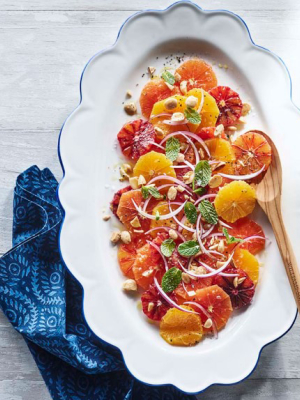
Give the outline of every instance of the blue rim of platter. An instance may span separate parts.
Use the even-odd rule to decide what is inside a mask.
[[[189,0],[181,0],[173,3],[166,8],[161,10],[155,9],[148,9],[136,12],[127,18],[120,27],[116,40],[114,44],[96,53],[86,64],[82,72],[79,85],[80,97],[79,103],[66,119],[63,124],[60,131],[58,141],[58,155],[63,173],[63,177],[57,188],[57,198],[62,208],[63,208],[59,198],[59,187],[65,176],[65,171],[62,158],[61,156],[60,147],[61,136],[66,122],[80,105],[82,101],[82,82],[83,76],[87,67],[92,60],[100,54],[113,48],[117,43],[122,30],[125,24],[134,17],[140,14],[151,12],[164,12],[178,4],[190,4],[205,12],[223,12],[232,15],[243,23],[247,31],[252,44],[256,47],[269,53],[279,60],[279,62],[283,64],[288,75],[290,83],[290,99],[293,105],[300,111],[300,108],[295,105],[292,98],[292,79],[289,71],[284,61],[277,55],[268,49],[255,43],[252,38],[249,28],[244,20],[237,14],[231,11],[223,9],[209,10],[204,9],[197,4]],[[260,349],[256,363],[251,372],[241,380],[229,384],[216,382],[208,386],[204,389],[198,392],[183,392],[190,395],[196,395],[202,393],[212,386],[230,386],[238,384],[247,379],[255,370],[257,366],[263,349],[267,346],[277,341],[287,334],[292,328],[297,318],[298,311],[297,309],[295,317],[290,327],[282,335],[266,344]],[[164,386],[169,385],[180,391],[175,385],[166,383],[157,385],[150,384],[139,380],[142,383],[149,386]],[[64,220],[64,215],[63,218],[59,234],[59,250],[62,260],[63,260],[60,244],[60,236]],[[84,290],[80,282],[79,283],[83,291],[83,300],[82,305],[83,315],[88,326],[89,325],[85,317],[83,303],[84,305]],[[121,350],[119,350],[122,356],[124,364],[129,373],[136,379],[138,380],[130,371],[127,366]],[[69,269],[66,264],[65,265],[72,276],[77,280]],[[111,346],[116,347],[107,342],[100,338],[104,342]],[[65,215],[64,208],[63,210]]]

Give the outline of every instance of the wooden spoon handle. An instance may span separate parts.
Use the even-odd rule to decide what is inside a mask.
[[[282,219],[281,213],[275,212],[267,213],[274,232],[276,239],[281,255],[288,277],[294,296],[297,306],[299,313],[300,311],[300,273],[298,268],[297,263],[291,244]]]

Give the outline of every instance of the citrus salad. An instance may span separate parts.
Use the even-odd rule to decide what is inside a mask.
[[[251,303],[259,280],[259,262],[255,256],[265,248],[265,236],[261,227],[250,216],[256,204],[255,185],[263,176],[271,161],[271,148],[262,132],[253,130],[240,134],[246,123],[246,117],[252,107],[242,101],[238,93],[226,86],[218,86],[216,74],[208,63],[198,58],[185,60],[176,70],[165,69],[160,76],[155,75],[155,68],[148,67],[150,78],[142,90],[139,101],[143,118],[131,120],[122,127],[117,136],[121,150],[127,161],[120,167],[121,181],[128,181],[128,185],[115,193],[110,208],[122,224],[123,230],[113,232],[111,238],[113,244],[121,243],[118,249],[119,266],[126,279],[123,284],[124,292],[142,291],[141,300],[142,310],[149,320],[158,324],[161,337],[171,345],[191,346],[197,343],[206,336],[215,335],[225,327],[234,310],[245,308]],[[138,110],[134,102],[127,102],[124,107],[127,114],[134,116]]]

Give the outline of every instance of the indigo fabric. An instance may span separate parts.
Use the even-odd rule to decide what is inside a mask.
[[[60,256],[58,245],[58,238],[63,216],[63,212],[58,202],[56,192],[58,184],[49,169],[40,170],[34,165],[19,176],[16,183],[13,208],[13,248],[0,259],[0,304],[3,311],[15,329],[23,335],[47,386],[54,400],[174,400],[188,400],[196,397],[187,395],[170,386],[155,387],[146,385],[134,379],[125,367],[120,350],[103,342],[92,333],[85,321],[82,311],[82,288],[67,270]]]

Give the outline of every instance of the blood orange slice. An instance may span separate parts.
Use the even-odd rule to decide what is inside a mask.
[[[150,151],[153,145],[152,143],[155,141],[155,132],[152,124],[146,121],[140,119],[138,120],[132,121],[125,124],[119,132],[117,137],[123,154],[127,157],[133,160],[137,159],[144,154]]]
[[[179,89],[175,85],[173,91],[168,87],[163,79],[158,78],[150,81],[145,85],[141,93],[140,98],[140,103],[142,114],[145,118],[149,118],[153,107],[155,103],[176,94],[179,94]]]
[[[251,303],[253,297],[255,292],[255,286],[253,282],[249,277],[246,272],[240,269],[230,268],[226,269],[226,273],[233,274],[238,274],[238,277],[215,276],[214,283],[222,288],[230,297],[232,305],[234,309],[238,309],[243,307]]]
[[[121,196],[117,210],[117,215],[122,223],[123,223],[128,230],[133,230],[133,226],[129,223],[136,217],[138,218],[141,226],[139,229],[145,231],[149,229],[150,223],[148,219],[142,218],[134,206],[133,201],[135,202],[137,206],[141,205],[143,201],[142,195],[140,190],[132,190],[124,193]]]
[[[203,60],[195,58],[186,61],[181,65],[177,68],[176,72],[181,76],[180,82],[185,81],[187,82],[187,89],[188,91],[194,88],[202,88],[207,91],[216,86],[217,84],[217,79],[212,67]]]
[[[160,321],[170,308],[170,306],[160,294],[154,284],[152,284],[147,291],[145,291],[141,297],[142,307],[144,314],[150,319],[156,321]],[[176,301],[176,296],[172,293],[167,295],[174,301]]]
[[[214,136],[215,131],[215,127],[203,127],[205,128],[201,128],[198,132],[196,132],[198,136],[204,140],[213,139],[215,138],[215,134]],[[224,132],[221,134],[221,138],[226,139],[226,135]]]
[[[250,131],[245,133],[238,137],[232,145],[237,159],[236,166],[236,173],[240,175],[244,175],[253,173],[259,170],[265,165],[265,172],[269,166],[271,162],[272,155],[272,151],[270,146],[264,136],[260,134],[260,131]]]
[[[176,295],[180,297],[180,303],[184,302],[185,301],[195,301],[195,292],[199,289],[200,289],[211,286],[213,278],[209,277],[207,278],[201,278],[193,280],[192,279],[190,283],[180,283],[180,284],[175,290]]]
[[[230,88],[226,86],[217,86],[209,91],[209,94],[213,96],[217,103],[220,113],[217,121],[217,125],[222,124],[225,126],[229,126],[235,124],[242,114],[243,105],[239,95]]]
[[[117,216],[117,211],[121,196],[122,196],[122,194],[127,192],[131,190],[132,190],[131,186],[127,186],[127,187],[121,189],[115,193],[113,199],[110,204],[110,209],[112,210],[113,214]]]
[[[222,329],[226,324],[232,312],[232,306],[230,298],[228,294],[220,287],[215,285],[209,287],[197,290],[195,298],[198,303],[205,308],[210,315],[216,326],[217,330]],[[201,313],[201,318],[204,324],[208,317]],[[205,331],[211,331],[211,327],[209,329]],[[196,311],[200,311],[197,308]]]
[[[163,269],[163,264],[161,256],[157,250],[152,247],[149,243],[147,243],[137,251],[137,255],[134,263],[132,269],[135,279],[138,285],[144,289],[148,289],[148,288],[153,282],[155,276],[158,280],[160,282],[164,272]]]
[[[132,268],[136,258],[137,252],[137,250],[145,244],[145,239],[144,237],[140,237],[138,238],[134,238],[131,243],[127,244],[122,243],[119,247],[118,252],[118,259],[120,268],[123,274],[129,278],[134,279],[134,275],[132,271]]]
[[[263,230],[260,225],[255,222],[247,217],[240,219],[231,225],[232,229],[228,229],[228,233],[232,236],[237,238],[244,239],[251,236],[258,236],[265,237]],[[254,255],[263,250],[265,246],[265,239],[254,239],[241,244],[239,246],[240,249],[245,249]]]

